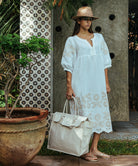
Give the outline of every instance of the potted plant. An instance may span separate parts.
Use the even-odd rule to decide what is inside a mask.
[[[20,108],[16,107],[22,93],[28,84],[31,77],[31,71],[32,67],[44,59],[39,60],[37,58],[34,54],[40,52],[43,56],[45,58],[50,51],[51,48],[48,39],[41,38],[39,37],[33,36],[21,42],[20,40],[20,36],[14,33],[14,34],[1,35],[0,38],[0,81],[5,84],[4,90],[5,106],[4,108],[0,108],[0,151],[1,149],[0,156],[0,162],[4,165],[10,165],[15,166],[19,165],[21,166],[26,164],[38,153],[42,146],[45,138],[46,125],[47,123],[46,118],[48,114],[48,110],[44,110],[36,108]],[[12,89],[15,80],[21,78],[20,69],[25,68],[28,67],[28,73],[27,80],[25,84],[21,90],[14,104],[10,108],[8,102]]]

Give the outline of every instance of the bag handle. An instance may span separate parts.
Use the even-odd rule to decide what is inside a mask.
[[[68,107],[69,101],[70,100],[66,99],[63,110],[63,113],[68,113]],[[76,99],[73,95],[72,98],[73,98],[75,105],[75,115],[77,115],[76,111],[77,112],[76,106],[78,109],[78,104]],[[78,110],[78,116],[79,114],[79,108]]]

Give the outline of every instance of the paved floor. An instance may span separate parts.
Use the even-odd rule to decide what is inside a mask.
[[[128,121],[113,121],[112,123],[113,129],[113,133],[102,133],[100,139],[101,139],[118,140],[116,139],[121,140],[138,140],[138,112],[130,112],[130,120]]]
[[[86,161],[78,157],[73,156],[69,155],[65,155],[63,156],[37,156],[26,166],[138,166],[138,155],[125,155],[111,156],[111,159],[106,159],[98,158],[99,161],[95,162],[92,162]]]

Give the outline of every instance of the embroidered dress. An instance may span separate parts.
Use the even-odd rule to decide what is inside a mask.
[[[107,132],[108,133],[113,131],[112,128],[111,118],[110,113],[107,93],[106,90],[106,86],[105,73],[104,69],[112,66],[112,64],[107,45],[102,34],[98,33],[94,33],[94,37],[92,38],[91,38],[93,45],[92,47],[89,42],[85,39],[83,39],[77,36],[78,35],[68,37],[66,41],[61,61],[61,64],[64,70],[72,73],[72,83],[71,81],[72,88],[75,94],[75,98],[77,99],[79,112],[80,115],[88,117],[93,123],[93,132],[99,133],[103,132]],[[71,114],[75,114],[74,109],[74,102],[73,100],[69,100]]]

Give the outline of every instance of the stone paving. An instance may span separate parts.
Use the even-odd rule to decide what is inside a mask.
[[[100,139],[116,140],[138,140],[138,112],[130,112],[130,121],[113,121],[112,123],[113,129],[113,133],[102,133]]]
[[[111,159],[106,159],[98,158],[98,161],[96,162],[91,162],[81,159],[81,158],[69,155],[65,155],[61,156],[37,156],[26,166],[138,166],[138,155],[123,155],[111,156]]]

